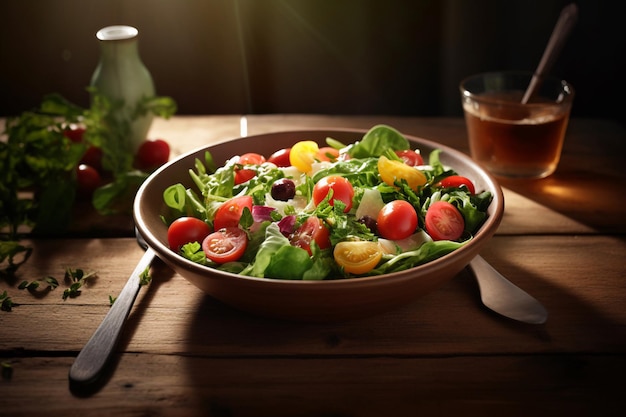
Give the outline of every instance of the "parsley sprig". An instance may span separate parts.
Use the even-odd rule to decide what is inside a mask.
[[[88,279],[96,277],[96,272],[91,272],[85,273],[84,269],[74,269],[68,268],[65,273],[65,280],[70,283],[70,287],[64,290],[62,297],[64,301],[68,298],[74,298],[81,294],[81,288],[84,286]]]

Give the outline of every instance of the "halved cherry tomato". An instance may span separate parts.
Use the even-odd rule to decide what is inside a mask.
[[[135,166],[140,169],[151,170],[155,169],[168,162],[170,154],[170,148],[168,143],[161,139],[157,139],[153,140],[147,140],[141,143],[137,151],[135,158]]]
[[[404,162],[406,164],[410,166],[419,166],[424,164],[422,156],[417,152],[408,148],[407,150],[395,150],[396,155],[400,157]]]
[[[430,205],[425,216],[425,226],[426,230],[433,240],[450,240],[454,241],[459,239],[462,235],[465,227],[464,220],[457,208],[450,203],[445,201],[438,201]]]
[[[248,241],[246,233],[241,229],[237,227],[227,227],[216,231],[208,235],[202,242],[202,248],[207,258],[216,263],[223,263],[236,261],[242,256],[247,247]]]
[[[350,182],[344,177],[337,175],[331,175],[321,179],[314,185],[313,192],[313,200],[316,206],[320,204],[327,196],[331,189],[333,193],[329,204],[334,206],[334,201],[339,200],[345,204],[344,212],[350,211],[352,204],[352,200],[354,196],[354,189]]]
[[[378,243],[370,241],[344,241],[338,243],[335,247],[333,254],[335,262],[342,267],[346,272],[354,274],[364,274],[374,269],[382,257],[382,251]]]
[[[167,235],[170,249],[178,252],[183,245],[194,242],[202,243],[205,238],[211,231],[209,225],[200,219],[193,217],[182,217],[173,221],[169,227]]]
[[[291,148],[290,157],[290,164],[295,167],[300,171],[305,173],[310,171],[319,150],[319,147],[317,143],[313,141],[299,141]]]
[[[412,205],[408,202],[403,200],[395,200],[386,204],[380,211],[377,217],[377,229],[380,235],[384,238],[392,240],[399,240],[407,238],[414,233],[418,225],[418,219],[416,211]]]
[[[426,184],[426,177],[421,171],[402,162],[388,159],[384,156],[380,156],[377,166],[382,180],[389,185],[394,186],[395,181],[401,180],[405,180],[411,189],[415,190],[420,186]]]
[[[462,187],[466,187],[470,194],[475,194],[475,188],[472,182],[467,178],[463,176],[455,175],[451,175],[441,180],[439,183],[440,186],[446,188],[453,187],[458,188]]]
[[[225,202],[217,209],[214,220],[214,230],[219,230],[223,228],[234,227],[238,227],[243,211],[247,207],[251,212],[252,208],[253,200],[251,196],[244,195],[242,196],[235,197]]]
[[[238,163],[242,165],[255,165],[257,166],[262,164],[267,161],[264,156],[260,154],[256,153],[245,153],[239,157]],[[242,168],[237,167],[235,170],[235,184],[237,185],[245,182],[251,179],[257,175],[256,171],[252,169]]]
[[[311,216],[293,233],[291,234],[289,238],[291,245],[305,249],[311,256],[311,242],[314,241],[321,249],[325,249],[331,246],[329,229],[325,226],[322,220],[315,216]]]
[[[256,176],[257,172],[255,170],[242,168],[238,168],[236,167],[234,171],[234,181],[235,185],[238,185],[248,181]]]
[[[285,148],[279,150],[275,152],[268,158],[268,162],[274,163],[278,167],[287,167],[291,165],[290,160],[290,156],[291,148]]]
[[[318,150],[316,157],[317,161],[324,161],[333,162],[337,160],[339,156],[339,150],[336,149],[331,147],[323,147]]]

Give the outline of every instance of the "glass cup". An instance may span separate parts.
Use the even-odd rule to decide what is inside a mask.
[[[545,77],[536,92],[526,104],[522,104],[523,95],[529,84],[533,74],[529,72],[492,72],[472,76],[460,82],[460,89],[472,158],[485,167],[496,176],[512,178],[543,178],[553,173],[556,169],[560,158],[574,94],[574,88],[566,81],[552,77]]]

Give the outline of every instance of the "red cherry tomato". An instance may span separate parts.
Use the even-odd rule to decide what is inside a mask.
[[[412,205],[408,202],[403,200],[395,200],[386,204],[380,211],[377,217],[377,229],[379,233],[383,238],[393,240],[399,240],[404,239],[412,235],[415,231],[418,225],[418,219],[416,211]]]
[[[168,143],[160,138],[155,140],[147,140],[142,143],[138,149],[135,158],[135,166],[140,169],[150,170],[155,169],[166,163],[169,159],[170,153],[170,148]]]
[[[275,152],[268,158],[268,162],[274,163],[277,167],[287,167],[291,165],[290,160],[289,161],[290,156],[291,148],[285,148],[279,150]]]
[[[234,181],[235,185],[238,185],[248,181],[256,176],[256,171],[255,171],[251,169],[245,169],[235,168],[234,173],[234,177],[235,175]]]
[[[243,211],[247,207],[251,212],[252,208],[253,200],[251,196],[237,196],[225,202],[217,209],[214,220],[214,230],[219,230],[223,228],[234,227],[238,227]]]
[[[455,188],[466,187],[470,194],[475,194],[475,188],[472,182],[467,178],[462,176],[456,175],[451,175],[441,180],[439,183],[440,186],[446,188],[454,187]]]
[[[266,160],[264,156],[257,153],[246,153],[242,155],[241,155],[238,162],[239,163],[243,165],[260,165],[265,162],[266,162]]]
[[[182,217],[173,221],[169,227],[167,235],[169,247],[174,251],[178,252],[183,245],[194,242],[202,243],[205,238],[210,232],[210,228],[208,224],[198,218],[190,217]]]
[[[94,167],[84,164],[80,164],[77,168],[77,189],[80,195],[89,196],[93,193],[95,189],[99,187],[101,183],[101,178],[99,173]]]
[[[289,238],[292,245],[306,250],[311,256],[311,242],[314,241],[321,249],[325,249],[331,246],[329,229],[325,226],[322,220],[314,216],[310,216],[294,233],[291,234]]]
[[[315,205],[319,205],[327,196],[332,189],[333,193],[330,202],[329,200],[330,205],[334,205],[334,200],[339,200],[345,204],[344,212],[350,211],[352,204],[352,200],[354,196],[354,189],[350,182],[344,177],[336,175],[331,175],[321,179],[314,185],[313,192],[313,200]]]
[[[83,155],[81,159],[81,164],[89,165],[93,167],[100,172],[102,169],[102,162],[103,152],[101,148],[94,146],[89,146]]]
[[[429,235],[435,240],[450,240],[454,241],[459,239],[462,235],[464,230],[464,220],[460,212],[451,203],[444,201],[439,201],[432,204],[428,209],[425,218],[425,228]]]
[[[94,168],[100,172],[102,169],[102,159],[103,153],[101,148],[91,145],[87,149],[81,158],[80,164],[84,164]],[[86,130],[85,128],[68,128],[63,131],[63,135],[75,143],[82,143],[83,141]]]
[[[260,165],[266,161],[265,157],[257,153],[245,153],[239,157],[238,163],[242,165]],[[235,169],[235,185],[241,184],[251,179],[256,176],[256,171],[252,169],[249,169],[237,167]]]
[[[402,159],[404,163],[410,166],[419,166],[424,164],[423,158],[420,154],[413,150],[408,149],[406,150],[395,150],[396,155]]]
[[[77,143],[81,143],[83,140],[84,134],[86,130],[83,128],[68,128],[63,131],[63,135],[69,139],[73,142]]]
[[[220,263],[232,262],[237,260],[244,254],[248,242],[246,233],[241,229],[237,227],[230,227],[221,229],[210,234],[202,241],[202,248],[206,256],[213,262]]]
[[[336,162],[339,157],[339,150],[336,149],[331,147],[323,147],[318,150],[316,158],[317,160],[321,161]]]

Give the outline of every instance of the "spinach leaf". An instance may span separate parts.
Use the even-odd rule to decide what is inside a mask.
[[[350,146],[347,152],[352,158],[357,158],[378,157],[384,153],[387,149],[398,150],[410,149],[409,141],[397,130],[389,126],[380,124],[373,127],[365,134],[361,141],[356,142]]]

